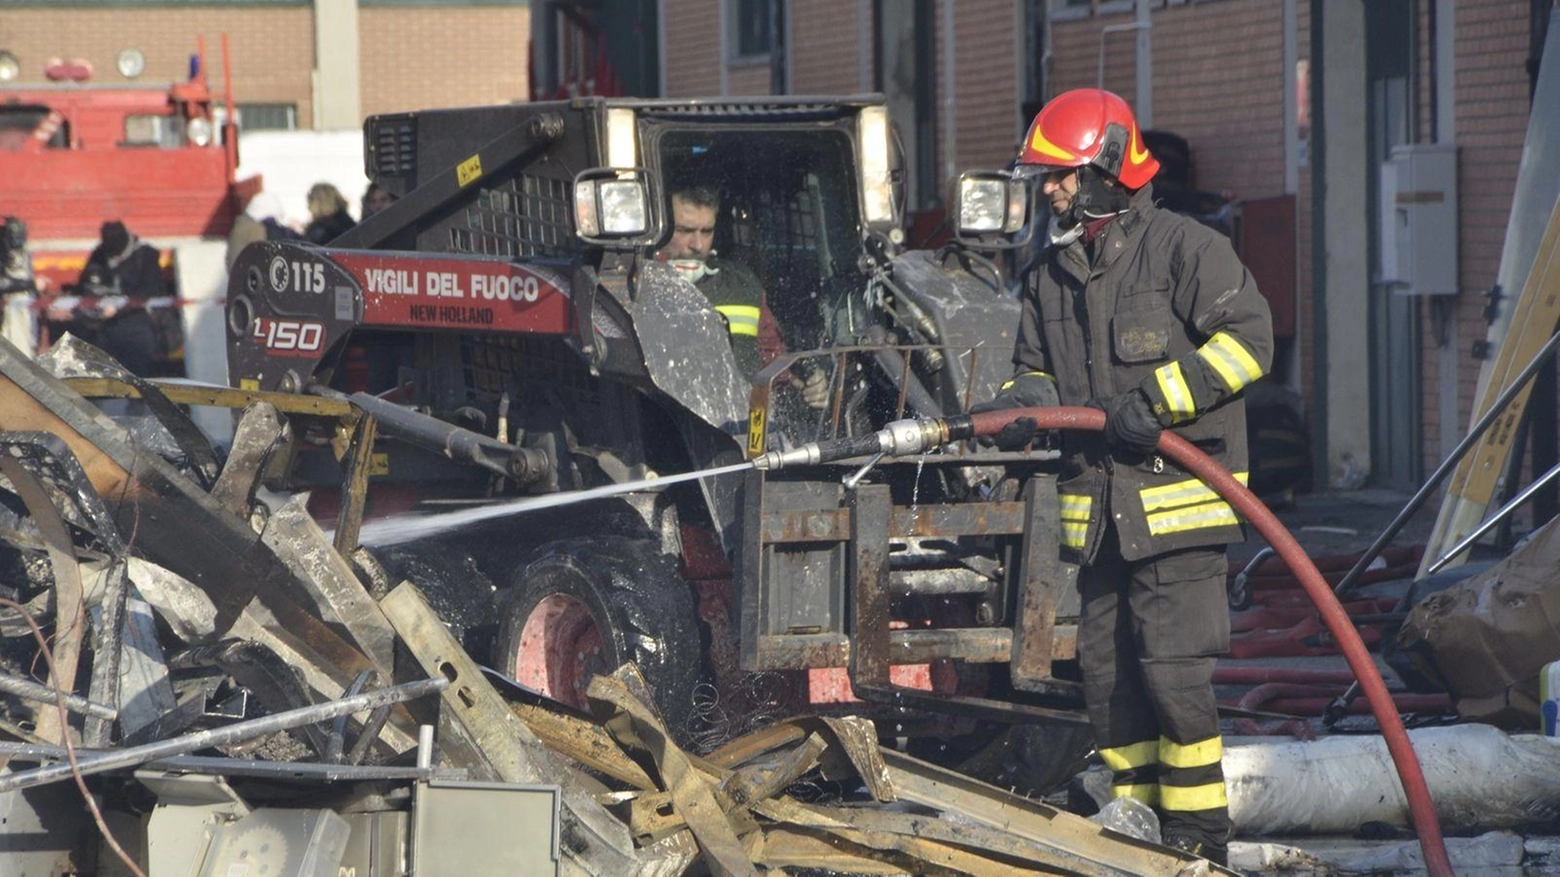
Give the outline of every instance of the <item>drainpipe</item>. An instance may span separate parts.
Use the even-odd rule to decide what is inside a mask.
[[[1140,130],[1153,128],[1153,74],[1150,5],[1151,0],[1137,0],[1135,12],[1136,38],[1136,72],[1135,86],[1136,96],[1134,110]]]
[[[954,0],[943,0],[942,7],[944,86],[943,106],[944,124],[944,157],[945,171],[943,185],[953,180],[957,171],[957,121],[956,90],[955,17]]]

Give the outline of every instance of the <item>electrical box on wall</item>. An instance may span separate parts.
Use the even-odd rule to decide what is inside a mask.
[[[1392,147],[1389,160],[1382,163],[1380,212],[1381,284],[1399,294],[1426,295],[1455,295],[1459,290],[1457,216],[1457,147],[1440,144],[1411,144]]]

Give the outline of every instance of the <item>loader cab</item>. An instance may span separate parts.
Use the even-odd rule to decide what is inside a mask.
[[[721,199],[714,235],[714,251],[725,261],[739,262],[758,276],[789,350],[812,350],[856,341],[867,317],[861,293],[867,288],[867,240],[874,235],[886,241],[895,221],[888,172],[878,173],[884,192],[875,192],[867,181],[868,171],[888,162],[888,130],[882,106],[850,101],[813,106],[746,107],[743,112],[691,112],[689,108],[642,109],[636,121],[646,164],[660,183],[660,214],[667,218],[655,251],[671,238],[671,196],[689,186],[712,186]]]

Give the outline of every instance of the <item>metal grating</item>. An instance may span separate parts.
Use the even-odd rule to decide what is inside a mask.
[[[391,176],[410,176],[416,172],[416,129],[414,119],[405,119],[398,121],[387,121],[375,127],[373,140],[374,164],[377,174]]]
[[[572,254],[579,244],[573,233],[571,217],[571,184],[565,180],[529,175],[520,175],[496,187],[482,189],[472,204],[466,208],[467,227],[451,229],[451,247],[456,252],[509,257],[565,257]]]

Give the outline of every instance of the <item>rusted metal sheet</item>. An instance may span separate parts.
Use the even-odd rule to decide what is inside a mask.
[[[905,507],[894,507],[888,533],[893,537],[949,538],[970,534],[1000,535],[1022,533],[1026,511],[1023,503],[1009,502],[980,502],[957,504],[930,504],[913,508]]]
[[[62,517],[38,476],[19,460],[8,455],[0,456],[0,472],[4,473],[12,488],[22,500],[44,539],[54,578],[55,629],[53,646],[54,664],[48,680],[49,685],[68,692],[74,692],[79,657],[86,626],[85,597],[80,568],[75,557],[71,539]],[[61,744],[69,731],[64,725],[59,710],[45,708],[39,711],[36,722],[37,736],[47,742]],[[107,702],[118,707],[116,695]]]
[[[913,508],[895,507],[883,531],[893,538],[916,537],[949,538],[970,534],[1005,535],[1021,532],[1026,512],[1024,503],[991,502],[953,505],[929,504]],[[840,542],[851,538],[850,509],[825,510],[767,510],[762,515],[762,539],[769,543]]]
[[[358,546],[376,436],[378,435],[377,420],[364,412],[353,427],[351,442],[345,457],[346,469],[342,491],[342,500],[338,516],[333,546],[340,555],[347,556]]]
[[[858,875],[901,875],[912,873],[911,862],[891,858],[851,843],[837,835],[781,825],[776,825],[746,839],[749,851],[754,861],[771,868],[812,869],[825,872]]]
[[[570,768],[543,745],[509,707],[410,582],[403,582],[380,602],[385,615],[414,658],[428,672],[450,680],[450,686],[442,693],[443,715],[463,729],[475,745],[475,753],[482,763],[454,765],[489,769],[504,782],[542,782],[559,785],[562,791],[564,831],[569,840],[564,846],[565,857],[592,874],[629,875],[638,870],[633,841],[627,827],[599,805]]]
[[[722,785],[723,790],[739,805],[772,797],[780,793],[788,786],[816,767],[828,745],[817,733],[807,735],[802,742],[783,755],[772,765],[765,767],[751,766],[741,769],[730,775]]]
[[[767,511],[763,514],[761,535],[764,541],[771,543],[838,542],[849,539],[849,514],[846,509],[833,510],[779,511]]]
[[[265,402],[256,402],[246,408],[237,425],[227,459],[210,492],[216,503],[240,520],[248,520],[266,463],[285,437],[286,426],[275,406]]]
[[[525,703],[511,703],[510,708],[548,747],[583,765],[636,789],[648,791],[657,788],[656,784],[640,765],[623,753],[605,730],[597,723],[556,710]]]
[[[764,816],[794,828],[799,827],[827,832],[859,846],[901,854],[915,860],[919,866],[911,869],[914,873],[932,873],[935,868],[978,877],[1008,877],[1012,875],[1057,873],[1055,868],[1026,867],[1024,859],[1032,861],[1037,857],[1010,853],[1008,849],[982,849],[979,853],[962,848],[963,842],[979,846],[981,841],[992,842],[992,837],[971,838],[967,833],[972,826],[952,825],[935,817],[865,810],[851,811],[807,805],[786,799],[766,801],[754,806]],[[1108,872],[1062,871],[1062,873],[1122,875]]]
[[[305,589],[320,620],[340,625],[386,679],[394,670],[393,645],[395,634],[383,613],[353,572],[347,561],[336,549],[308,512],[305,495],[295,495],[270,516],[262,533],[262,540],[288,568]]]
[[[246,523],[227,513],[215,500],[163,460],[135,445],[123,429],[60,381],[36,365],[8,343],[0,342],[0,431],[46,431],[61,439],[75,456],[95,490],[103,497],[122,533],[134,533],[137,549],[155,562],[199,585],[216,606],[218,630],[226,631],[254,597],[258,597],[292,635],[310,643],[315,652],[352,675],[371,665],[364,657],[297,604],[293,596],[301,586]]]
[[[195,405],[243,409],[256,402],[263,402],[286,414],[301,414],[332,418],[349,417],[352,413],[352,407],[343,401],[320,396],[197,386],[150,381],[170,401],[178,405]],[[126,382],[100,377],[71,377],[63,381],[75,392],[87,398],[140,398],[140,391]]]
[[[697,839],[712,873],[724,877],[757,877],[758,873],[728,820],[726,810],[716,799],[714,786],[710,776],[697,768],[673,741],[658,717],[620,678],[598,676],[591,681],[587,694],[592,701],[604,703],[621,714],[652,757],[677,811]],[[618,671],[639,672],[631,664]]]
[[[1025,506],[1030,525],[1021,550],[1022,577],[1019,584],[1018,607],[1010,669],[1014,686],[1022,690],[1046,689],[1052,675],[1055,611],[1060,592],[1064,585],[1056,546],[1043,538],[1059,532],[1059,516],[1054,486],[1050,479],[1033,478],[1028,485]]]
[[[1105,870],[1089,872],[1147,877],[1178,877],[1183,869],[1206,861],[1112,832],[1098,823],[1001,790],[947,769],[940,768],[896,752],[883,751],[892,783],[903,799],[934,808],[956,812],[963,818],[1038,843]],[[1234,874],[1213,866],[1210,873]]]
[[[890,545],[882,536],[887,530],[892,510],[889,488],[885,485],[862,485],[850,496],[853,524],[850,571],[852,616],[852,646],[848,664],[853,685],[859,690],[890,686],[890,642],[891,602],[887,589],[889,574],[888,556]]]
[[[895,664],[918,664],[942,657],[981,663],[1005,663],[1011,655],[1012,632],[1007,628],[963,628],[958,629],[905,630],[895,629],[888,632],[888,651]],[[847,666],[853,649],[851,639],[841,634],[790,634],[762,636],[754,660],[762,661],[749,669],[788,669]]]

